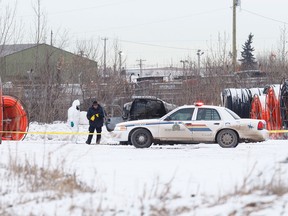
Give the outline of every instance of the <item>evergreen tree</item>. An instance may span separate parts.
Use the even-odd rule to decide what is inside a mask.
[[[241,53],[242,59],[239,59],[240,62],[241,60],[241,70],[247,70],[256,69],[257,65],[255,59],[255,58],[252,52],[254,51],[254,48],[251,46],[253,37],[253,36],[255,36],[250,33],[247,40],[243,46],[242,44],[243,51]]]

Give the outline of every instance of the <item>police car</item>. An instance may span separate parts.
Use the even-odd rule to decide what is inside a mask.
[[[268,139],[268,132],[266,129],[266,123],[264,120],[252,119],[242,119],[232,111],[224,107],[205,105],[199,102],[192,105],[187,105],[179,107],[173,110],[159,119],[138,120],[125,122],[117,124],[112,135],[121,144],[131,144],[138,148],[149,148],[153,143],[157,144],[204,143],[217,143],[224,148],[232,148],[237,146],[241,142],[260,142]]]

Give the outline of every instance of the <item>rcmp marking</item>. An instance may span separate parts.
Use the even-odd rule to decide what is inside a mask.
[[[211,132],[212,130],[208,127],[206,126],[208,125],[202,124],[196,124],[188,123],[184,125],[191,131],[194,132]]]

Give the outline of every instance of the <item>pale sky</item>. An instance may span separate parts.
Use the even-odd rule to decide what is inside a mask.
[[[126,66],[130,67],[137,66],[139,58],[145,60],[144,65],[149,66],[155,65],[162,66],[180,66],[180,60],[187,59],[187,55],[193,60],[197,59],[196,53],[199,48],[204,51],[203,57],[209,54],[211,49],[217,50],[217,40],[219,33],[223,40],[225,34],[227,38],[227,47],[231,50],[232,42],[232,0],[141,0],[41,0],[41,8],[46,18],[48,31],[53,30],[56,40],[60,41],[61,32],[68,32],[69,43],[66,48],[70,51],[75,51],[75,41],[80,40],[91,40],[100,41],[100,50],[103,46],[102,38],[107,37],[107,56],[111,56],[114,52],[112,46],[114,40],[118,39],[120,48],[126,61]],[[238,58],[240,55],[241,47],[247,39],[250,32],[254,35],[254,40],[252,45],[255,49],[255,55],[261,53],[276,52],[279,45],[281,31],[288,22],[288,0],[241,0],[241,7],[237,7],[237,40]],[[21,42],[31,42],[31,33],[35,20],[35,15],[32,4],[36,5],[36,0],[18,0],[17,7],[17,18],[23,22],[25,36]],[[12,4],[11,0],[0,0],[0,6],[8,2]],[[46,43],[51,43],[49,38]]]

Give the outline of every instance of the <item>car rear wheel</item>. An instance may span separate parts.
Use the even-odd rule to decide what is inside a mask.
[[[237,146],[238,144],[238,137],[235,131],[226,129],[226,130],[221,130],[217,136],[217,141],[220,146],[224,148],[233,148]]]
[[[131,143],[137,148],[149,148],[152,144],[152,137],[149,131],[145,129],[138,129],[134,131],[131,136]]]

